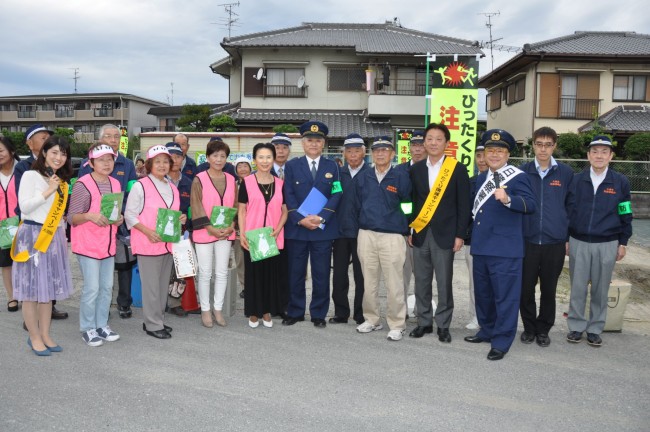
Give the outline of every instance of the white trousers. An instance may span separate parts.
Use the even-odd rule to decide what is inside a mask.
[[[232,241],[223,240],[205,244],[195,243],[195,248],[198,264],[198,289],[201,311],[210,311],[210,281],[213,274],[215,278],[214,295],[214,310],[222,311],[227,284],[228,276],[228,268],[231,246]]]

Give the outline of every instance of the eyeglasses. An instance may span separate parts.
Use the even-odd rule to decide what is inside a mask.
[[[556,143],[552,143],[546,142],[547,143],[541,142],[534,142],[534,144],[533,145],[538,148],[551,148],[556,145],[554,144]]]
[[[508,151],[507,149],[501,148],[489,148],[485,149],[485,151],[486,154],[494,154],[503,155],[507,153]]]

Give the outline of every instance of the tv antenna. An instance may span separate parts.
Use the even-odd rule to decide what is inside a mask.
[[[174,104],[174,83],[172,82],[170,83],[171,89],[171,104],[169,105],[173,106]]]
[[[233,11],[233,7],[237,7],[241,6],[239,1],[235,3],[220,4],[217,6],[224,6],[225,10],[228,15],[228,18],[220,18],[220,22],[211,24],[217,24],[223,27],[228,29],[228,38],[232,37],[231,36],[232,27],[235,27],[239,25],[238,23],[239,19],[237,18],[239,15]]]
[[[494,57],[493,50],[512,52],[516,53],[522,50],[520,47],[498,44],[494,43],[504,39],[502,38],[493,39],[492,30],[493,25],[491,21],[492,17],[500,15],[500,11],[495,12],[477,13],[480,15],[484,15],[487,19],[486,27],[489,29],[489,36],[490,38],[488,42],[480,42],[480,48],[490,48],[491,66],[491,70],[495,69],[494,68]]]
[[[73,77],[71,79],[75,80],[74,81],[74,91],[75,95],[78,91],[77,90],[77,84],[78,80],[82,77],[79,74],[79,68],[77,67],[73,67],[75,68],[67,68],[74,71]]]

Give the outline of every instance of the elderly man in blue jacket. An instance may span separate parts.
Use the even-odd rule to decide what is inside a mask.
[[[524,254],[524,243],[523,220],[525,214],[535,213],[536,207],[536,200],[527,175],[519,169],[507,163],[509,155],[516,147],[516,142],[510,133],[498,128],[484,132],[485,156],[489,169],[479,175],[476,184],[472,213],[474,218],[471,252],[473,259],[473,269],[476,309],[480,330],[473,336],[465,336],[465,341],[472,343],[491,342],[491,349],[487,356],[487,360],[501,360],[509,350],[516,335],[521,291],[522,265]]]
[[[533,133],[533,148],[535,155],[535,160],[522,165],[520,169],[528,176],[537,200],[538,209],[535,213],[524,217],[525,253],[523,265],[522,286],[520,305],[520,312],[524,330],[520,337],[521,343],[530,344],[534,341],[542,348],[550,345],[549,331],[554,325],[556,313],[556,293],[557,283],[563,267],[567,248],[566,240],[568,233],[567,197],[570,183],[573,177],[573,170],[567,165],[556,161],[552,155],[556,147],[557,133],[550,127],[541,127]],[[535,297],[535,289],[538,279],[540,284],[540,300],[538,313]]]
[[[630,188],[628,178],[608,167],[614,155],[611,139],[606,136],[595,136],[588,145],[589,149],[587,155],[591,167],[575,175],[569,189],[569,247],[571,290],[567,341],[573,343],[579,343],[586,331],[588,344],[595,347],[602,346],[601,334],[605,325],[607,310],[608,292],[615,263],[623,259],[626,253],[626,246],[632,234],[632,216]],[[589,318],[585,314],[587,292],[589,284],[591,296]]]

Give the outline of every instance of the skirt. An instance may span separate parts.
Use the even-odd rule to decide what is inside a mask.
[[[34,250],[33,246],[41,230],[41,226],[24,223],[18,228],[16,235],[16,247],[17,251],[29,250],[30,258],[25,262],[13,262],[12,279],[15,299],[21,301],[29,301],[41,303],[47,303],[53,300],[63,300],[70,296],[73,291],[73,287],[68,255],[68,247],[66,239],[65,229],[61,227],[57,229],[47,251],[43,253]]]
[[[285,313],[288,299],[287,269],[286,254],[282,250],[280,255],[269,258],[256,262],[252,262],[248,251],[244,250],[245,276],[244,305],[244,313],[248,318],[252,315],[259,317],[266,313],[273,315]]]

